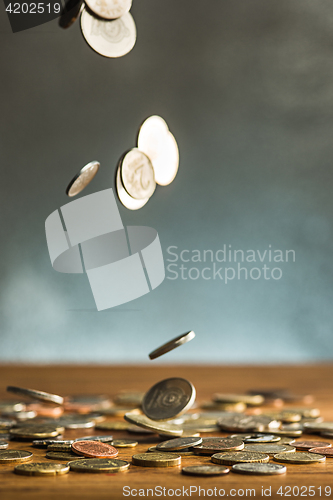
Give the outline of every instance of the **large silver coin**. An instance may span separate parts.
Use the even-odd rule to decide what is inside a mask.
[[[153,167],[151,161],[146,155],[136,148],[133,148],[124,155],[120,161],[120,172],[122,183],[125,189],[130,196],[138,200],[143,200],[151,197],[155,190],[156,186]]]
[[[153,386],[145,395],[142,404],[142,410],[146,416],[153,420],[166,420],[171,419],[187,411],[193,404],[195,400],[196,392],[194,386],[188,381],[182,378],[170,378],[161,381]]]
[[[119,166],[117,170],[116,181],[116,186],[118,197],[121,203],[128,209],[133,210],[137,210],[141,208],[149,201],[149,197],[141,200],[138,200],[131,197],[127,192],[123,186],[121,180],[120,172],[120,168]]]
[[[76,196],[78,194],[90,183],[97,173],[100,167],[100,163],[96,161],[92,161],[83,167],[75,177],[71,181],[68,186],[66,190],[66,194],[70,197]]]
[[[189,332],[180,335],[168,342],[159,347],[150,353],[149,356],[150,360],[155,359],[168,352],[176,348],[181,345],[185,344],[191,340],[195,337],[195,333],[193,331],[189,331]]]
[[[121,57],[131,51],[135,44],[136,40],[136,27],[132,15],[128,13],[116,20],[104,20],[96,17],[84,9],[81,16],[81,28],[83,36],[90,47],[95,51],[101,55],[110,58],[114,58]]]
[[[238,464],[233,465],[231,471],[236,473],[256,475],[278,475],[286,473],[287,469],[286,467],[281,465],[268,463],[244,463]]]
[[[98,16],[104,19],[117,19],[128,13],[132,5],[132,0],[85,0],[88,7]]]

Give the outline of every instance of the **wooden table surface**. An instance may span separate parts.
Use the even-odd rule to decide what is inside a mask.
[[[179,498],[199,498],[199,487],[205,490],[206,496],[201,492],[200,498],[220,498],[223,493],[225,497],[244,498],[269,496],[273,499],[304,497],[321,498],[333,498],[333,492],[328,497],[325,493],[325,486],[333,487],[333,458],[327,458],[325,463],[309,465],[287,465],[287,474],[280,476],[253,476],[230,473],[222,477],[208,478],[186,476],[181,474],[181,466],[163,469],[133,466],[126,472],[114,474],[95,474],[71,472],[63,476],[46,478],[19,476],[13,473],[13,466],[0,465],[0,500],[23,499],[105,498],[109,499],[128,498],[169,498],[167,491],[172,489]],[[333,421],[333,365],[256,367],[180,366],[159,365],[155,362],[148,366],[24,366],[0,365],[0,399],[8,399],[7,384],[38,389],[63,395],[78,394],[108,394],[112,396],[123,390],[146,390],[158,381],[171,376],[185,377],[193,383],[197,391],[197,402],[209,399],[214,392],[243,393],[252,388],[287,388],[298,394],[312,394],[316,397],[313,406],[320,408],[323,419]],[[130,461],[132,454],[146,451],[148,447],[159,442],[158,437],[138,435],[139,445],[134,449],[120,449],[118,458]],[[33,451],[35,461],[45,461],[45,450],[33,448],[29,442],[20,443],[12,441],[9,448]],[[182,458],[182,466],[210,462],[210,457],[191,456]],[[82,430],[66,431],[65,438],[69,439],[89,434],[100,435],[103,431]],[[114,437],[135,437],[125,432],[113,431]],[[147,491],[156,487],[165,488],[161,490]],[[305,435],[307,439],[318,436]],[[262,487],[267,494],[262,495]],[[128,496],[122,494],[131,491]]]

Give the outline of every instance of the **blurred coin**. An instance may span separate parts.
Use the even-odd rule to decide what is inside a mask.
[[[271,432],[281,437],[283,436],[290,437],[298,437],[302,435],[302,430],[286,428],[285,426],[284,426],[279,429],[263,429],[268,431],[266,432]]]
[[[73,451],[72,450],[71,445],[73,443],[54,443],[49,445],[48,444],[47,450],[50,451],[69,452]]]
[[[129,195],[133,198],[139,200],[143,200],[151,197],[155,190],[156,186],[154,175],[154,170],[150,160],[146,155],[136,148],[134,148],[124,154],[120,161],[120,173],[123,186]]]
[[[220,411],[233,412],[243,412],[247,409],[245,404],[241,402],[235,403],[219,403],[208,401],[200,404],[200,408],[211,411],[212,413],[215,409],[216,412]]]
[[[14,471],[16,474],[32,476],[50,476],[61,475],[65,474],[69,472],[69,466],[64,464],[55,464],[44,462],[40,462],[38,463],[32,463],[19,465],[14,468]]]
[[[158,422],[150,419],[144,415],[125,414],[124,418],[130,423],[146,429],[152,430],[157,433],[162,433],[166,435],[175,436],[181,436],[183,432],[182,428],[173,424],[170,424],[166,422]]]
[[[115,430],[128,430],[129,426],[130,425],[126,422],[122,421],[116,421],[112,422],[104,422],[97,424],[96,425],[96,429],[101,430],[108,430],[106,431]]]
[[[333,422],[305,422],[303,428],[304,426],[304,432],[311,432],[315,433],[320,432],[332,432],[333,430]]]
[[[219,432],[220,428],[216,425],[209,423],[205,422],[200,419],[201,420],[190,422],[186,422],[181,426],[183,429],[184,433],[210,433]]]
[[[33,454],[27,451],[19,450],[0,450],[0,464],[12,463],[17,462],[24,462],[29,460],[32,458]]]
[[[48,448],[49,445],[57,443],[58,444],[70,444],[74,441],[72,440],[66,440],[68,441],[61,440],[56,438],[54,439],[47,439],[33,440],[32,445],[33,447],[42,448]]]
[[[278,442],[282,439],[279,436],[267,434],[263,434],[257,433],[259,434],[254,434],[250,437],[243,439],[247,443],[269,443]]]
[[[271,456],[275,454],[280,453],[295,452],[296,448],[292,446],[287,445],[273,444],[267,443],[269,444],[254,444],[250,443],[252,444],[246,444],[244,448],[244,451],[258,452],[267,454]]]
[[[286,473],[287,469],[286,467],[281,465],[269,463],[246,463],[242,464],[237,464],[233,465],[231,471],[236,473],[256,475],[277,475]]]
[[[188,342],[194,338],[196,334],[192,331],[190,331],[186,333],[178,336],[166,343],[156,349],[149,354],[149,358],[152,360],[157,358],[178,347]]]
[[[140,407],[144,396],[144,392],[140,392],[136,391],[138,392],[123,392],[116,395],[113,399],[115,405],[122,406],[128,406],[136,408]]]
[[[64,428],[56,428],[52,426],[47,426],[37,425],[35,426],[31,426],[21,427],[10,429],[10,434],[17,439],[18,438],[29,439],[34,440],[32,439],[37,439],[54,437],[64,431]]]
[[[324,431],[319,434],[323,437],[328,438],[332,438],[333,440],[333,431],[329,432],[330,431]]]
[[[327,447],[331,447],[333,446],[329,443],[321,441],[301,441],[294,440],[291,444],[298,450],[309,450],[312,448]]]
[[[309,449],[309,453],[324,455],[331,458],[333,457],[333,449],[330,444],[330,446],[328,447],[317,447]]]
[[[300,413],[290,410],[282,410],[280,411],[266,411],[262,414],[266,415],[275,420],[280,420],[278,421],[289,423],[300,422],[300,421],[302,417]]]
[[[63,10],[62,8],[61,14],[59,20],[59,26],[65,29],[69,28],[78,18],[83,9],[84,4],[83,0],[70,0],[65,3]]]
[[[111,407],[113,408],[108,408],[100,411],[105,416],[124,416],[126,412],[127,413],[131,413],[140,414],[142,413],[140,409],[136,408],[128,407]]]
[[[138,445],[138,442],[136,441],[131,440],[127,439],[116,439],[111,442],[112,446],[113,446],[117,448],[130,448],[134,447]]]
[[[203,442],[202,438],[184,437],[180,437],[182,438],[176,438],[171,440],[165,441],[157,445],[156,447],[158,451],[162,451],[166,450],[171,451],[175,451],[180,450],[184,448],[192,447],[198,445]]]
[[[95,427],[95,421],[87,416],[88,417],[84,417],[79,415],[67,415],[65,414],[64,416],[59,418],[58,420],[59,424],[64,426],[67,429],[82,429]]]
[[[81,457],[75,454],[76,453],[66,452],[47,451],[46,455],[44,456],[48,459],[64,461],[68,462],[72,460],[84,459],[86,457]]]
[[[218,464],[225,465],[232,465],[237,463],[250,462],[269,462],[269,457],[267,454],[255,452],[250,452],[238,451],[240,452],[235,452],[219,453],[215,454],[211,457],[211,461]]]
[[[11,439],[11,435],[8,433],[2,432],[4,433],[0,432],[0,443],[3,442],[5,442]]]
[[[63,405],[64,399],[60,396],[40,391],[31,389],[24,388],[20,388],[15,386],[8,386],[6,391],[28,397],[31,399],[34,399],[42,401],[46,403],[50,403],[58,405]]]
[[[136,210],[141,208],[149,201],[149,197],[146,198],[142,200],[137,200],[131,197],[127,192],[123,186],[122,181],[121,183],[120,167],[118,167],[116,175],[116,185],[118,197],[120,201],[127,209],[132,210]]]
[[[302,417],[303,418],[316,418],[320,416],[320,411],[318,408],[314,408],[308,407],[309,408],[304,407],[302,408],[285,408],[284,411],[291,411],[297,413],[299,413]]]
[[[0,441],[0,450],[3,450],[8,448],[8,443],[3,441]]]
[[[11,413],[16,412],[25,411],[26,407],[25,403],[7,400],[3,400],[1,401],[0,402],[0,415],[2,415],[2,413]]]
[[[87,5],[93,13],[100,17],[100,18],[109,20],[112,19],[117,19],[121,17],[129,11],[132,5],[132,0],[86,0]]]
[[[6,429],[6,430],[11,428],[12,427],[16,424],[16,421],[12,419],[2,418],[0,418],[0,429]]]
[[[321,462],[326,461],[326,456],[322,455],[315,454],[303,452],[297,452],[293,453],[281,453],[274,455],[273,460],[279,462],[286,462],[298,464],[308,463]]]
[[[3,417],[10,418],[14,418],[21,423],[21,421],[27,421],[25,420],[35,419],[36,416],[37,418],[37,414],[35,411],[29,410],[31,411],[26,411],[14,412],[2,413]]]
[[[144,428],[133,425],[128,424],[128,428],[126,430],[127,432],[137,434],[141,434],[146,435],[156,434],[156,431],[154,431]]]
[[[273,420],[267,416],[257,415],[247,416],[249,415],[240,414],[238,415],[234,415],[230,417],[223,417],[218,420],[218,424],[221,429],[224,430],[237,432],[254,431],[262,432],[267,428],[271,430],[276,429],[280,426],[280,422]]]
[[[214,465],[198,465],[194,466],[190,466],[184,467],[182,469],[182,473],[187,475],[202,476],[217,476],[226,474],[230,471],[227,467]]]
[[[190,448],[184,448],[177,450],[173,451],[167,450],[158,450],[156,445],[148,448],[147,452],[160,452],[171,453],[182,456],[192,456],[194,455],[194,451]]]
[[[136,41],[136,28],[134,20],[130,13],[127,13],[118,19],[114,20],[104,20],[94,16],[89,10],[83,9],[81,16],[81,28],[83,36],[90,47],[96,52],[105,57],[112,58],[122,57],[133,49]]]
[[[247,392],[250,394],[259,394],[263,396],[267,400],[281,399],[286,402],[293,403],[298,403],[311,404],[314,399],[312,395],[298,395],[291,393],[289,389],[255,389]]]
[[[71,446],[74,453],[90,458],[115,458],[118,454],[118,450],[109,444],[96,441],[75,441]]]
[[[244,444],[241,439],[233,438],[226,438],[213,437],[209,438],[203,438],[202,443],[193,447],[195,454],[204,455],[212,455],[216,453],[221,453],[221,452],[241,450],[244,448]]]
[[[156,453],[145,453],[133,455],[132,460],[132,464],[149,467],[167,467],[176,466],[181,464],[181,456],[171,453],[160,452]]]
[[[99,473],[112,472],[116,472],[123,471],[128,469],[130,464],[126,461],[117,459],[112,459],[85,459],[76,461],[76,460],[69,462],[68,464],[71,470],[77,472]]]
[[[34,412],[35,415],[49,417],[58,417],[62,415],[65,409],[61,406],[52,407],[51,405],[46,405],[38,403],[32,403],[27,405],[27,409],[30,413],[30,411]]]
[[[71,181],[67,187],[66,194],[70,197],[76,196],[78,194],[90,183],[97,173],[100,167],[100,163],[96,161],[92,161],[83,167],[75,177]]]
[[[259,395],[250,395],[228,394],[222,394],[218,393],[213,396],[213,401],[219,403],[236,403],[241,402],[247,405],[252,406],[262,405],[264,403],[264,399],[263,396]]]
[[[142,410],[148,418],[155,420],[167,420],[175,417],[187,411],[193,404],[195,400],[196,392],[194,386],[188,381],[182,378],[168,378],[157,383],[146,393],[142,402]]]
[[[78,438],[75,439],[75,441],[84,441],[88,440],[104,442],[109,443],[111,443],[113,439],[113,436],[111,435],[107,435],[105,436],[86,436]],[[74,442],[74,441],[71,441],[71,443]]]

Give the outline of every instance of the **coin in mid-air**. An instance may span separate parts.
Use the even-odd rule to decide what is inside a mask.
[[[107,20],[94,16],[88,9],[83,9],[81,16],[81,28],[83,36],[90,47],[96,52],[103,56],[110,58],[116,58],[124,56],[133,49],[136,41],[136,28],[134,20],[129,12],[117,19],[113,20]]]
[[[286,473],[287,469],[286,467],[278,464],[264,463],[244,463],[238,464],[233,465],[231,471],[236,473],[256,475],[278,475]]]
[[[309,449],[309,453],[319,454],[324,455],[327,457],[333,457],[333,448],[331,447],[317,447]]]
[[[181,345],[185,344],[191,340],[195,337],[195,333],[192,331],[187,332],[176,337],[170,341],[164,344],[153,351],[149,354],[149,358],[152,360],[157,358],[166,353],[176,348]]]
[[[83,9],[84,5],[84,0],[70,0],[66,2],[59,19],[59,26],[64,29],[66,29],[73,25],[78,18]]]
[[[180,426],[166,422],[161,422],[155,421],[151,419],[144,415],[137,415],[130,413],[124,415],[124,417],[128,422],[132,424],[155,432],[159,434],[159,433],[170,436],[182,436],[183,430]]]
[[[274,455],[273,460],[279,462],[286,462],[298,464],[309,463],[322,462],[326,460],[326,456],[319,454],[310,453],[302,452],[297,452],[293,453],[281,453]]]
[[[229,472],[229,468],[223,466],[213,465],[194,465],[196,466],[191,466],[183,467],[182,469],[182,473],[187,475],[202,476],[217,476],[226,474]]]
[[[151,197],[155,190],[156,186],[153,167],[149,158],[137,148],[134,148],[124,154],[119,163],[122,183],[128,194],[133,198],[139,200],[143,200]]]
[[[45,403],[50,403],[58,405],[63,405],[64,401],[63,397],[56,395],[36,390],[24,388],[13,386],[8,386],[6,391],[17,394],[21,396],[29,397],[31,399],[39,400]]]
[[[149,467],[167,467],[176,466],[181,464],[181,456],[173,453],[157,452],[150,452],[146,453],[133,455],[132,460],[132,464]]]
[[[219,453],[215,454],[211,457],[211,461],[218,464],[225,465],[232,465],[238,463],[243,463],[250,462],[248,463],[257,462],[264,463],[269,461],[269,457],[267,454],[255,452],[250,452],[238,451],[240,452],[235,452]]]
[[[195,454],[206,455],[212,455],[216,453],[220,453],[222,452],[242,450],[244,447],[244,442],[240,439],[227,437],[227,438],[212,437],[210,438],[204,438],[201,444],[194,446],[194,450]]]
[[[93,13],[103,19],[117,19],[121,17],[128,12],[131,8],[132,4],[132,0],[86,0],[87,5]]]
[[[83,167],[75,177],[71,181],[66,189],[66,193],[69,197],[73,197],[80,193],[92,180],[98,172],[100,165],[100,163],[96,161],[92,161]]]
[[[196,392],[194,386],[188,381],[186,379],[173,377],[163,380],[154,385],[145,395],[142,404],[142,410],[147,417],[154,420],[166,420],[171,419],[187,411],[193,404],[195,400]]]
[[[156,447],[158,451],[175,451],[194,446],[199,445],[203,442],[201,437],[182,437],[180,438],[176,438],[171,440],[165,441],[157,445]]]
[[[31,463],[19,465],[14,468],[14,472],[19,475],[38,476],[49,476],[62,475],[68,473],[70,469],[68,465],[62,464],[42,462]]]
[[[126,461],[117,459],[105,458],[98,459],[92,459],[74,460],[69,462],[68,464],[71,470],[77,472],[99,473],[108,472],[118,472],[123,471],[128,469],[130,464]]]
[[[150,159],[154,168],[156,182],[160,185],[165,186],[171,183],[174,179],[177,173],[179,165],[179,152],[177,143],[174,137],[170,131],[165,121],[159,116],[153,115],[146,119],[140,127],[137,140],[138,148],[146,154]]]
[[[24,462],[28,461],[32,458],[33,454],[30,452],[22,450],[0,450],[0,464],[12,463],[17,462]]]
[[[116,179],[116,186],[118,197],[120,201],[125,207],[126,208],[130,210],[137,210],[141,208],[149,201],[149,197],[145,198],[146,199],[138,200],[133,198],[128,194],[123,185],[121,180],[120,169],[120,165],[117,170]]]
[[[97,441],[75,441],[71,446],[74,453],[90,458],[115,458],[118,454],[118,450],[112,446],[108,444]]]
[[[321,441],[299,441],[295,440],[290,443],[291,444],[298,450],[309,450],[312,448],[317,448],[322,447],[326,448],[330,448],[333,446],[330,443]]]
[[[266,444],[256,444],[250,443],[245,445],[244,450],[245,451],[249,451],[256,452],[265,453],[271,456],[275,454],[280,453],[295,452],[296,448],[292,446],[287,445],[273,444],[268,443]]]

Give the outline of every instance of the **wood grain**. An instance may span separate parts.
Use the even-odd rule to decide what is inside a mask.
[[[114,395],[123,389],[146,390],[157,381],[172,376],[187,377],[197,388],[197,402],[208,400],[214,392],[244,392],[253,388],[288,388],[296,393],[315,395],[315,406],[320,408],[324,419],[333,421],[333,365],[307,366],[222,367],[214,366],[169,366],[156,364],[147,366],[24,366],[4,365],[0,366],[0,399],[10,399],[9,395],[5,390],[7,385],[17,385],[52,392],[63,395],[86,393]],[[134,498],[134,494],[127,497],[123,495],[123,487],[144,491],[146,496],[140,496],[137,490],[137,496],[141,498],[159,498],[150,491],[147,496],[147,489],[153,489],[158,486],[179,491],[179,498],[199,498],[198,492],[190,494],[190,488],[217,489],[217,495],[212,497],[219,498],[218,490],[225,489],[225,496],[241,498],[242,494],[233,494],[233,490],[244,489],[243,498],[250,498],[244,490],[254,489],[257,497],[263,498],[262,487],[266,490],[271,487],[271,499],[280,499],[285,497],[277,494],[279,487],[295,486],[299,488],[313,486],[317,493],[311,498],[330,498],[325,495],[325,486],[331,486],[333,491],[333,459],[328,458],[324,464],[302,465],[287,465],[288,470],[286,475],[278,477],[243,476],[232,473],[218,478],[202,478],[185,476],[180,473],[182,467],[175,467],[164,469],[131,466],[129,471],[116,474],[87,474],[71,472],[65,476],[44,478],[17,476],[13,472],[13,466],[0,465],[0,499],[30,499],[101,498],[105,499]],[[148,447],[159,442],[156,437],[140,435],[136,438],[140,444],[134,449],[119,449],[119,458],[130,461],[133,454],[147,451]],[[11,449],[22,449],[34,452],[34,461],[45,461],[45,450],[33,448],[29,442],[13,442],[9,443]],[[210,457],[189,456],[182,458],[182,466],[203,463],[210,463]],[[102,431],[81,430],[66,432],[66,438],[102,434]],[[130,437],[126,432],[113,432],[114,437]],[[297,498],[291,492],[289,498]],[[316,436],[306,435],[308,439]],[[318,487],[322,488],[320,497]],[[308,491],[304,496],[309,497]]]

